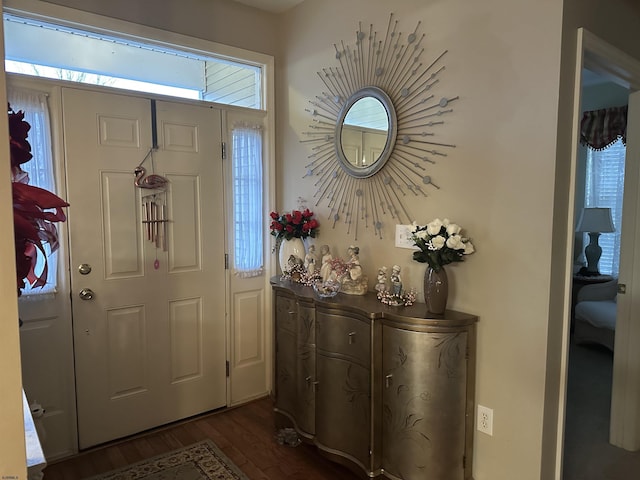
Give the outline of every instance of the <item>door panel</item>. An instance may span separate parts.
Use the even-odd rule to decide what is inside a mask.
[[[438,479],[463,480],[465,473],[462,459],[465,455],[466,433],[467,363],[466,353],[468,342],[467,333],[456,332],[450,333],[418,332],[382,325],[382,376],[385,380],[382,401],[382,467],[394,478],[414,480]]]
[[[262,290],[245,292],[234,295],[234,303],[233,308],[237,315],[236,333],[233,340],[234,348],[234,352],[233,361],[235,366],[240,368],[264,361],[264,353],[262,341],[264,337],[262,330],[263,326],[263,308],[264,302]]]
[[[142,243],[139,237],[137,210],[130,207],[137,204],[136,192],[131,187],[131,172],[108,172],[101,172],[101,185],[103,212],[103,249],[102,256],[105,260],[105,279],[119,279],[144,276]]]
[[[179,300],[170,302],[171,353],[171,382],[176,383],[196,378],[203,375],[201,361],[202,357],[200,335],[203,326],[202,309],[202,303],[200,297],[191,299]]]
[[[108,371],[107,380],[109,384],[108,390],[110,399],[115,399],[146,392],[148,383],[148,370],[146,346],[147,341],[146,334],[144,310],[143,306],[111,309],[106,312],[107,334],[107,347],[106,352]]]
[[[617,306],[611,410],[610,443],[631,451],[640,450],[640,422],[629,420],[640,418],[640,385],[638,372],[640,372],[640,324],[636,319],[640,306],[640,282],[637,278],[640,271],[640,255],[635,254],[640,236],[640,224],[637,220],[640,209],[640,168],[638,160],[640,156],[640,91],[629,95],[625,172],[621,240],[619,283],[626,285],[626,293],[617,295]]]
[[[199,207],[201,201],[198,177],[189,175],[166,175],[171,183],[171,191],[169,195],[169,210],[174,228],[171,229],[169,241],[169,273],[177,273],[201,270],[200,254],[199,233],[201,226],[199,221],[201,212]]]
[[[357,463],[365,471],[369,470],[371,439],[370,370],[345,359],[317,354],[316,362],[318,389],[316,395],[316,445],[321,449],[347,458]]]
[[[275,307],[275,409],[285,414],[291,419],[295,418],[297,400],[296,387],[297,370],[296,343],[296,335],[295,331],[297,315],[296,301],[292,297],[276,294]]]
[[[158,149],[151,152],[151,101],[133,96],[63,89],[65,144],[68,176],[69,220],[75,345],[80,446],[83,448],[226,405],[224,236],[219,226],[224,224],[222,168],[220,155],[221,111],[212,108],[165,102],[156,102]],[[169,180],[166,191],[135,187],[133,169],[142,163],[149,174],[160,174]],[[149,223],[143,213],[143,204],[152,201],[158,205],[159,217],[168,221]],[[94,291],[91,300],[81,300],[78,293],[85,287]],[[76,266],[86,263],[92,266],[91,274],[81,276]],[[148,241],[151,230],[162,240]]]

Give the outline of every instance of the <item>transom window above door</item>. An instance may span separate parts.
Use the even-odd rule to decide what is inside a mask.
[[[80,30],[4,13],[5,51],[5,70],[10,72],[161,94],[184,98],[189,98],[256,109],[263,109],[262,80],[263,74],[261,66],[228,59],[197,55],[193,52]]]

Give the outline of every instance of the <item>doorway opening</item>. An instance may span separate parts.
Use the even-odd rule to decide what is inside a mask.
[[[616,304],[615,300],[618,269],[625,154],[626,147],[620,138],[615,143],[602,150],[596,150],[590,145],[581,144],[578,148],[575,201],[577,218],[584,211],[593,213],[612,212],[613,232],[599,235],[599,244],[604,251],[596,265],[598,276],[588,271],[584,251],[589,239],[585,233],[576,232],[572,289],[572,300],[564,452],[564,480],[584,479],[604,469],[603,464],[612,462],[626,468],[631,463],[640,461],[640,454],[635,461],[633,454],[609,444],[609,434]],[[586,128],[591,118],[600,114],[616,112],[617,107],[628,104],[629,90],[590,71],[584,69],[581,93],[581,108]],[[578,225],[576,230],[584,230]],[[595,143],[591,137],[588,142]]]
[[[621,259],[619,282],[627,286],[627,294],[618,296],[615,325],[616,337],[613,355],[606,349],[592,351],[587,360],[567,341],[568,369],[568,390],[575,388],[575,384],[581,374],[584,388],[568,392],[566,411],[564,454],[564,480],[598,478],[606,471],[609,478],[628,478],[629,464],[634,466],[633,471],[640,467],[640,454],[629,452],[640,448],[636,426],[627,419],[636,414],[637,398],[629,374],[637,363],[630,346],[640,342],[638,336],[630,327],[631,299],[635,273],[638,269],[635,261],[624,261],[633,258],[638,205],[638,167],[631,162],[627,162],[624,183],[624,202]],[[574,108],[574,127],[580,124],[585,104],[584,86],[589,74],[586,70],[631,92],[636,92],[640,87],[640,62],[607,44],[584,29],[579,29],[576,88],[581,94]],[[602,404],[598,407],[605,412],[598,417],[581,411],[592,425],[599,428],[603,436],[601,457],[598,449],[579,448],[572,450],[570,435],[572,408],[582,408],[571,404],[571,395],[581,396],[582,406],[597,399],[594,387],[598,387]],[[640,104],[637,92],[629,95],[630,119],[639,113],[634,105]],[[638,148],[638,139],[630,125],[627,146],[631,153]],[[596,463],[600,457],[606,462],[606,449],[618,456],[608,468]],[[584,198],[580,180],[576,180],[576,198]],[[575,360],[581,361],[582,367],[593,371],[575,371]],[[603,381],[598,384],[589,382],[596,382],[598,368],[602,369]],[[581,164],[577,159],[579,149],[574,146],[574,167]],[[575,212],[580,213],[582,205],[576,201]],[[576,257],[583,247],[576,241]],[[587,468],[576,474],[576,466]],[[581,458],[573,457],[568,462],[568,455],[576,455]],[[616,468],[620,469],[620,476],[616,477]],[[575,178],[581,178],[579,169]],[[617,283],[613,280],[614,292]]]

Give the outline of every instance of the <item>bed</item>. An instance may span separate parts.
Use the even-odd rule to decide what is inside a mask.
[[[603,283],[583,286],[578,293],[575,309],[575,322],[574,339],[577,344],[599,344],[613,351],[614,347],[617,304],[617,279]]]

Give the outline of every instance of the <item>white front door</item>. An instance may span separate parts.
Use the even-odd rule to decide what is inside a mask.
[[[70,251],[79,437],[80,449],[226,405],[224,225],[223,182],[221,155],[221,112],[215,108],[157,101],[155,126],[159,148],[143,162],[148,172],[165,176],[169,182],[166,192],[134,187],[134,169],[145,159],[152,145],[152,101],[140,97],[64,88],[63,95],[64,126],[68,184]],[[157,217],[168,222],[146,223],[144,204],[153,199],[158,206]],[[149,235],[162,237],[158,243],[149,240]],[[84,288],[92,292],[80,298]]]

